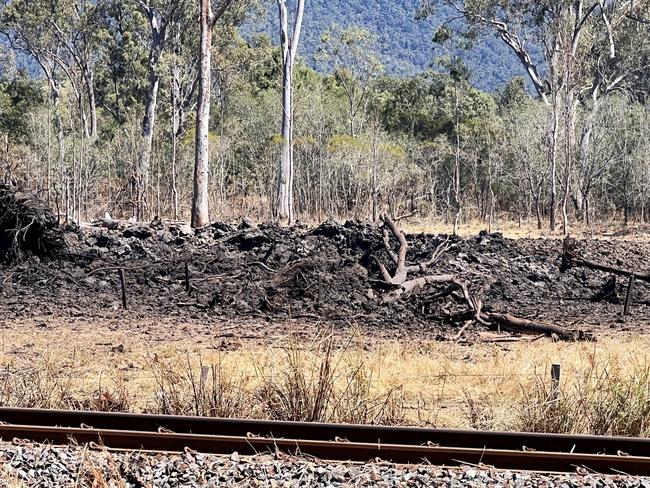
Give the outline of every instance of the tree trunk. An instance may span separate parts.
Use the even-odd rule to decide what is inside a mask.
[[[557,191],[557,149],[559,130],[559,100],[558,93],[554,93],[553,98],[553,119],[550,137],[550,152],[549,156],[551,164],[551,198],[549,216],[549,226],[551,231],[555,231],[556,225]]]
[[[563,225],[563,234],[568,236],[568,201],[570,193],[572,172],[575,156],[575,126],[578,100],[577,100],[573,89],[567,88],[566,94],[565,107],[565,173],[564,190],[562,203]]]
[[[171,182],[173,216],[174,220],[178,220],[179,215],[179,203],[177,181],[177,156],[178,150],[177,145],[177,141],[180,124],[179,103],[179,69],[175,60],[172,69],[172,84],[171,91],[172,113],[172,132],[171,136],[172,140]]]
[[[210,96],[211,74],[212,14],[209,0],[200,0],[201,11],[200,18],[200,62],[198,102],[196,116],[195,155],[194,178],[191,224],[194,228],[202,227],[208,224],[209,220],[208,187],[209,141]]]
[[[294,175],[293,171],[292,140],[292,71],[290,56],[288,56],[288,47],[284,47],[284,56],[282,104],[281,157],[277,209],[277,216],[280,221],[285,221],[290,224],[294,221],[293,209],[293,181]]]
[[[97,121],[96,100],[94,88],[94,73],[91,69],[87,69],[87,73],[85,77],[86,81],[86,88],[88,97],[88,101],[90,114],[90,131],[89,135],[93,137],[97,135]]]
[[[138,165],[136,171],[136,216],[138,220],[142,220],[145,216],[146,202],[146,196],[149,185],[149,176],[157,108],[157,104],[160,81],[158,70],[158,66],[162,49],[162,38],[159,33],[155,24],[152,27],[152,43],[149,55],[148,64],[148,85],[145,106],[145,111],[142,123],[142,145],[141,152],[138,159]]]
[[[459,98],[457,82],[454,89],[455,97],[455,136],[456,142],[455,155],[454,178],[453,186],[454,192],[454,198],[456,206],[456,214],[454,220],[453,231],[453,235],[457,235],[459,226],[462,209],[462,203],[460,193],[460,138],[459,115]]]
[[[300,37],[305,0],[298,0],[292,36],[289,38],[287,5],[286,0],[278,0],[280,24],[280,36],[282,53],[283,73],[281,152],[276,209],[277,218],[282,222],[290,224],[294,222],[293,190],[294,176],[293,145],[293,116],[292,83],[293,69]]]
[[[375,222],[378,220],[378,186],[377,163],[378,135],[379,127],[380,126],[376,126],[373,132],[372,160],[371,177],[371,182],[372,190],[371,188],[372,208],[372,221]]]

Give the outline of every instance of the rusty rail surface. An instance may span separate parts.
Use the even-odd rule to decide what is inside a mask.
[[[186,448],[205,453],[228,454],[236,451],[244,455],[278,450],[332,460],[366,462],[377,458],[397,463],[414,463],[427,462],[438,465],[481,464],[507,469],[574,472],[581,469],[608,474],[650,475],[650,439],[637,438],[471,431],[441,429],[247,420],[95,412],[0,408],[0,438],[7,441],[17,438],[56,444],[75,442],[81,444],[93,443],[115,449],[180,452]]]

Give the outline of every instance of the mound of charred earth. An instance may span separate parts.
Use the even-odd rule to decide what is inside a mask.
[[[437,329],[446,336],[454,335],[456,328],[473,319],[482,326],[501,313],[574,329],[594,329],[602,327],[637,327],[647,321],[650,310],[650,290],[645,282],[635,286],[632,313],[624,322],[621,317],[626,281],[613,282],[609,273],[574,267],[561,273],[562,240],[504,239],[499,233],[466,239],[425,234],[407,235],[404,244],[406,266],[437,259],[424,269],[411,269],[413,278],[435,275],[450,275],[460,279],[473,298],[468,302],[461,289],[447,282],[426,283],[390,301],[385,298],[401,286],[385,282],[382,265],[393,275],[402,250],[397,236],[387,232],[385,226],[355,222],[340,223],[328,222],[312,229],[298,225],[288,229],[269,224],[255,225],[245,220],[237,227],[220,222],[196,231],[183,224],[167,224],[157,220],[147,225],[129,225],[112,222],[65,231],[66,249],[52,258],[26,253],[21,260],[0,265],[0,315],[8,318],[50,315],[65,316],[109,317],[122,314],[120,270],[124,271],[129,315],[209,320],[248,318],[283,320],[291,318],[407,330]],[[650,244],[595,240],[577,243],[582,253],[597,261],[639,269],[646,267]]]

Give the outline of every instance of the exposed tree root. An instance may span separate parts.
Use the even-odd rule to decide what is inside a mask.
[[[15,188],[0,184],[0,260],[19,258],[23,251],[28,251],[38,254],[50,254],[60,249],[63,245],[63,240],[60,232],[57,227],[56,219],[45,203],[34,194],[21,192]]]
[[[438,246],[428,261],[412,265],[407,265],[406,256],[408,245],[405,237],[393,219],[387,215],[382,215],[383,226],[383,241],[386,252],[395,266],[395,270],[392,276],[384,264],[375,257],[376,263],[385,282],[396,287],[382,298],[384,303],[394,302],[401,297],[418,292],[428,285],[450,283],[455,287],[463,290],[468,304],[470,304],[469,294],[465,286],[453,275],[430,275],[409,280],[408,275],[412,273],[426,272],[447,248],[447,240]],[[391,245],[389,231],[399,243],[398,252],[394,251]]]
[[[547,324],[515,316],[511,314],[484,311],[482,301],[470,293],[468,287],[459,277],[450,274],[430,275],[408,279],[409,274],[425,272],[439,259],[440,255],[448,249],[447,241],[440,244],[428,261],[412,265],[407,264],[406,257],[408,246],[405,235],[390,216],[382,215],[384,247],[395,268],[392,275],[386,266],[376,257],[374,258],[379,268],[383,281],[381,282],[382,288],[389,290],[382,296],[382,303],[389,304],[409,295],[418,293],[427,286],[446,284],[446,288],[428,297],[428,303],[450,295],[455,292],[459,292],[467,306],[467,311],[451,316],[450,322],[465,324],[452,340],[459,340],[470,323],[477,322],[489,328],[525,334],[544,334],[559,340],[571,341],[576,340],[595,340],[592,335],[571,331],[555,325]],[[396,253],[390,241],[391,233],[399,245]]]

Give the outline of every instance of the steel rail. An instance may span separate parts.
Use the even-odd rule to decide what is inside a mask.
[[[367,462],[380,459],[397,463],[407,463],[412,464],[426,462],[436,465],[483,464],[505,469],[573,472],[579,468],[605,474],[650,475],[650,457],[601,455],[578,453],[569,453],[430,446],[351,442],[337,442],[307,439],[273,439],[269,438],[122,430],[54,427],[48,426],[2,424],[0,428],[0,439],[26,439],[39,443],[66,444],[72,442],[83,444],[94,443],[115,449],[180,452],[187,448],[204,453],[227,454],[236,451],[244,456],[279,450],[295,454],[308,455],[330,460]]]
[[[98,429],[129,430],[156,432],[160,430],[179,433],[232,436],[245,436],[249,435],[278,438],[304,438],[314,440],[332,441],[338,438],[353,442],[410,445],[439,445],[447,447],[486,448],[493,449],[518,450],[617,455],[621,453],[632,456],[650,457],[650,438],[615,437],[513,432],[479,431],[388,426],[277,421],[230,419],[207,417],[139,414],[16,408],[0,408],[0,422],[14,424],[71,427],[90,426]]]

